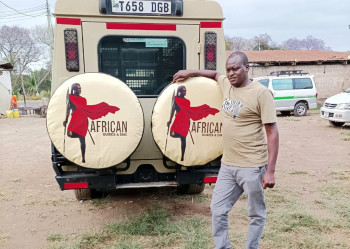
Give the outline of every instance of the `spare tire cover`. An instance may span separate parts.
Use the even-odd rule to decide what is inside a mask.
[[[158,98],[154,106],[152,117],[152,131],[155,142],[165,156],[181,165],[188,166],[202,165],[207,163],[220,156],[223,150],[222,129],[222,115],[220,111],[222,102],[222,96],[220,88],[216,81],[203,77],[194,77],[188,79],[180,84],[172,84],[165,88]]]
[[[141,140],[144,128],[144,121],[143,112],[139,100],[130,88],[124,83],[118,79],[103,73],[87,73],[72,77],[59,86],[52,96],[49,103],[47,111],[47,128],[50,139],[59,152],[72,162],[81,166],[89,168],[106,168],[121,163],[134,152]],[[66,119],[66,126],[63,125]]]

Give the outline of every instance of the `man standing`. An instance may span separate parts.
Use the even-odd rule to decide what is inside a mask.
[[[260,83],[252,81],[248,78],[249,65],[247,56],[241,52],[234,52],[228,58],[226,64],[226,76],[210,70],[181,70],[174,75],[173,82],[183,81],[192,76],[204,76],[217,81],[223,94],[224,101],[222,106],[223,116],[223,139],[224,147],[220,171],[213,194],[211,204],[213,237],[217,249],[224,249],[231,248],[228,238],[228,213],[244,191],[247,197],[250,222],[246,247],[248,249],[258,249],[266,218],[266,209],[264,195],[264,189],[274,187],[275,183],[274,173],[278,152],[279,138],[276,120],[276,113],[272,93]]]

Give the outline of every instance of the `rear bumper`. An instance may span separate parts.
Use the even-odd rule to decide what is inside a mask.
[[[61,190],[80,189],[94,189],[101,190],[129,188],[163,187],[175,187],[180,185],[195,184],[207,184],[216,183],[217,175],[213,170],[209,171],[194,171],[190,172],[186,171],[179,171],[175,173],[167,174],[158,174],[157,178],[147,181],[135,181],[135,179],[139,179],[138,171],[132,175],[123,175],[119,176],[114,174],[82,173],[65,172],[61,175],[55,176]]]

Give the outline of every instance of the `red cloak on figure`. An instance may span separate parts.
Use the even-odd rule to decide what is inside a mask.
[[[95,120],[107,115],[109,113],[114,113],[120,109],[114,106],[111,106],[104,102],[94,105],[87,105],[87,102],[85,98],[80,96],[75,96],[70,94],[69,99],[76,108],[72,115],[70,122],[68,126],[68,131],[72,131],[81,136],[85,137],[88,129],[88,118]]]
[[[190,125],[190,119],[194,120],[195,121],[199,120],[208,116],[209,114],[214,115],[219,112],[219,110],[215,108],[211,108],[210,106],[206,104],[196,107],[192,107],[190,106],[190,102],[188,99],[176,97],[174,99],[180,110],[175,116],[175,119],[171,127],[171,131],[172,131],[176,132],[182,136],[186,137],[188,133]]]

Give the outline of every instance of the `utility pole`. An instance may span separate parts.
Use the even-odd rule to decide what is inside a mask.
[[[48,32],[47,30],[49,37],[50,55],[51,63],[52,65],[53,55],[53,31],[51,19],[51,14],[49,6],[48,0],[46,0],[47,16],[47,26]]]

